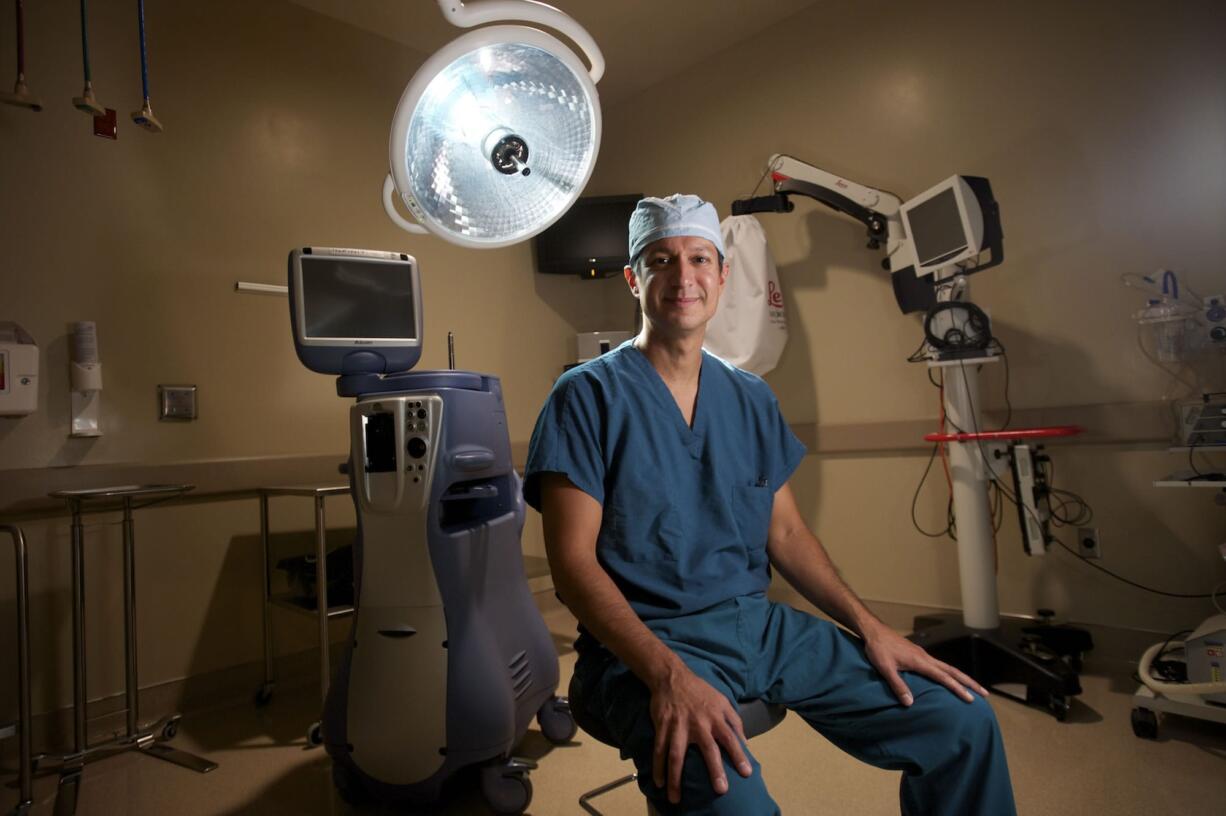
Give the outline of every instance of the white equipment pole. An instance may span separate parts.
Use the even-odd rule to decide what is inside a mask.
[[[997,593],[995,558],[987,485],[988,479],[978,440],[947,443],[953,486],[954,515],[956,519],[960,585],[962,598],[964,623],[969,628],[982,630],[997,629],[1000,624]],[[944,391],[945,410],[949,421],[970,433],[979,426],[978,405],[978,361],[973,360],[967,365],[962,364],[945,366]]]
[[[953,504],[956,521],[960,583],[964,624],[971,629],[994,630],[1000,627],[992,521],[987,489],[988,475],[982,452],[982,440],[947,442],[953,489]],[[947,421],[954,429],[976,434],[981,427],[978,381],[978,365],[991,357],[933,363],[943,368],[944,402]],[[969,300],[969,287],[964,279],[938,288],[938,298],[942,300]],[[958,273],[956,267],[936,273],[940,279]],[[950,319],[945,314],[937,317],[937,328]]]

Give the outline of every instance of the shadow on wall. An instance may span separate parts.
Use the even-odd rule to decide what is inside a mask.
[[[553,310],[567,325],[573,333],[613,330],[630,331],[634,328],[635,303],[620,275],[604,279],[588,280],[568,275],[547,275],[536,272],[534,253],[532,276],[536,296]],[[574,362],[576,354],[575,342],[571,336],[564,351],[566,362]]]
[[[800,232],[808,240],[804,257],[778,266],[788,329],[788,340],[777,365],[765,378],[785,406],[785,418],[793,424],[809,422],[819,425],[821,421],[815,370],[814,339],[819,333],[812,324],[816,317],[801,312],[795,293],[808,290],[824,291],[828,288],[829,268],[856,268],[864,265],[866,257],[861,241],[862,227],[822,208],[806,213]],[[821,479],[806,478],[792,480],[798,504],[815,523],[821,520]],[[758,215],[760,221],[777,228],[773,222],[796,217],[790,214]],[[810,455],[819,453],[811,448]]]
[[[258,534],[232,536],[211,602],[195,641],[196,647],[180,699],[179,710],[194,711],[217,705],[223,697],[253,705],[263,681],[262,654],[258,647],[263,642],[261,541]],[[306,693],[313,701],[308,719],[299,723],[285,722],[285,717],[261,717],[262,734],[278,745],[301,740],[310,724],[319,719],[318,682],[317,620],[313,608],[305,615],[274,607],[269,610],[277,687],[268,705],[276,708],[279,695]],[[314,552],[314,530],[269,533],[270,580],[273,596],[288,592],[299,596],[314,589],[313,572],[308,576],[309,586],[287,579],[287,573],[276,565],[281,561]],[[327,547],[330,552],[352,544],[357,530],[340,528],[327,530]],[[340,655],[342,631],[347,639],[351,617],[331,624],[331,655],[334,659]],[[237,671],[219,680],[216,655],[220,653],[245,660]],[[220,742],[208,742],[212,730],[200,731],[201,747],[208,751],[233,747],[230,735]],[[236,654],[236,643],[256,644],[256,662],[249,661],[247,648]],[[239,599],[235,584],[250,588]],[[218,690],[218,682],[227,683],[230,687]],[[257,734],[241,734],[240,739],[247,739]]]

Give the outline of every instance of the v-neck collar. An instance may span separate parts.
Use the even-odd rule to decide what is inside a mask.
[[[708,354],[704,349],[700,351],[701,357],[698,386],[696,395],[692,425],[686,422],[685,417],[668,387],[649,359],[630,340],[628,350],[644,370],[654,396],[672,416],[674,424],[681,433],[685,443],[689,445],[702,439],[705,429],[708,410],[706,395],[708,388],[709,371]]]

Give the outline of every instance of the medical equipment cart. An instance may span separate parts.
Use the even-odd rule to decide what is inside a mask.
[[[1210,666],[1198,665],[1203,676],[1193,676],[1196,672],[1189,670],[1186,684],[1188,691],[1183,691],[1178,683],[1163,683],[1143,680],[1134,694],[1131,724],[1135,736],[1144,739],[1157,739],[1162,714],[1171,714],[1226,725],[1226,704],[1222,702],[1225,685],[1221,680],[1222,644],[1225,616],[1217,615],[1206,619],[1185,641],[1172,638],[1163,646],[1191,646],[1192,640],[1207,633],[1209,645],[1201,643],[1204,652],[1214,656]],[[1226,482],[1216,474],[1198,474],[1192,471],[1173,473],[1153,482],[1155,488],[1195,488],[1219,491],[1219,495],[1226,495]],[[1152,659],[1162,657],[1161,646],[1155,645],[1141,658],[1138,672],[1141,677],[1148,673]],[[1221,453],[1226,449],[1219,445],[1205,445],[1207,451]],[[1186,454],[1191,453],[1187,447],[1170,448],[1171,453]],[[1216,691],[1195,692],[1197,687],[1216,687]]]

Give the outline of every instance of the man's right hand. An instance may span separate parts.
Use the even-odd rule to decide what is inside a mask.
[[[657,787],[663,787],[667,770],[669,801],[680,802],[680,781],[686,750],[691,743],[697,746],[708,767],[714,791],[721,794],[729,790],[721,756],[721,747],[742,776],[749,777],[753,772],[742,747],[744,738],[741,720],[734,706],[709,684],[697,677],[638,617],[596,558],[596,543],[603,517],[603,505],[559,473],[544,473],[541,488],[544,538],[555,586],[564,603],[592,635],[624,662],[651,689],[651,714],[655,730],[653,777]]]
[[[669,802],[680,803],[680,784],[685,754],[690,744],[696,745],[707,765],[713,789],[721,795],[727,792],[728,786],[721,755],[721,749],[728,754],[732,764],[743,777],[749,777],[753,770],[742,748],[745,739],[741,720],[737,711],[728,699],[678,661],[679,665],[653,684],[650,710],[655,730],[653,762],[653,779],[657,787],[664,787],[666,772]]]

